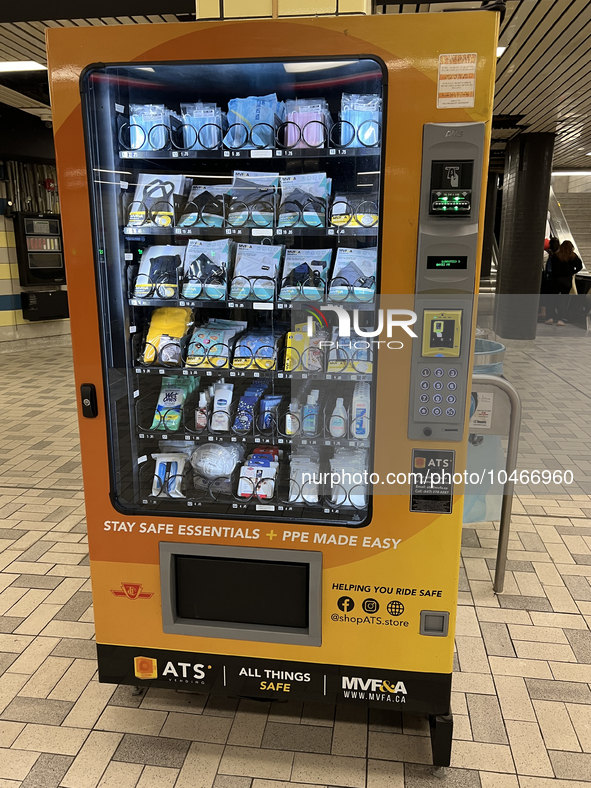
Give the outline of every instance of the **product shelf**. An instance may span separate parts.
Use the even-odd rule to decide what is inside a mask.
[[[243,309],[259,311],[274,311],[279,310],[304,311],[310,307],[335,306],[342,306],[346,308],[352,308],[362,311],[374,311],[375,303],[335,301],[305,301],[301,300],[293,301],[276,301],[270,302],[262,301],[239,301],[207,299],[202,300],[178,299],[167,299],[151,298],[143,299],[131,297],[129,301],[130,306],[145,307],[185,306],[198,309]]]
[[[306,159],[329,158],[381,157],[381,147],[343,147],[339,148],[245,149],[186,150],[119,150],[119,158],[124,159],[150,160],[203,159],[207,160],[216,159]]]
[[[135,238],[146,236],[214,237],[218,238],[227,237],[243,240],[262,237],[275,238],[295,237],[299,236],[312,237],[368,236],[373,237],[378,236],[379,226],[365,227],[305,227],[301,228],[293,227],[278,228],[234,227],[161,227],[153,225],[137,226],[127,226],[122,229],[125,236]]]
[[[307,380],[327,380],[338,381],[371,382],[373,378],[371,374],[312,372],[289,372],[274,370],[234,369],[226,367],[211,369],[195,367],[190,368],[153,366],[137,366],[133,367],[137,375],[154,375],[203,376],[214,379],[225,378],[249,378]]]

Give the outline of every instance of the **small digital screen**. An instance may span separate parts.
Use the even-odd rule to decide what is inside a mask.
[[[427,270],[467,270],[468,259],[467,256],[427,256]]]
[[[301,563],[260,561],[176,555],[175,559],[176,581],[176,608],[178,616],[185,619],[194,619],[202,623],[210,621],[239,625],[248,624],[269,627],[279,626],[304,629],[308,627],[309,611],[309,565]]]

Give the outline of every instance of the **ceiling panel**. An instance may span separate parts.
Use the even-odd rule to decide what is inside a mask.
[[[499,45],[507,48],[498,61],[493,131],[495,159],[502,155],[502,145],[516,133],[556,132],[554,166],[562,168],[589,168],[590,160],[586,155],[591,149],[591,0],[508,0],[504,19],[501,25]],[[133,15],[117,17],[65,19],[0,24],[0,60],[36,60],[45,65],[44,31],[46,27],[125,25],[187,21],[189,17],[164,13],[160,15]],[[408,13],[447,12],[456,9],[480,9],[481,0],[451,0],[437,3],[377,3],[376,12],[389,14]],[[33,113],[48,112],[45,106],[26,96],[16,99],[18,92],[0,84],[4,102]]]

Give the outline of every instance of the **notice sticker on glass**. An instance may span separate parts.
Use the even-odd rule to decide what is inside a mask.
[[[469,427],[475,429],[490,429],[492,424],[493,402],[493,393],[481,392],[473,392],[472,396],[476,398],[475,408],[474,412],[469,421]]]
[[[474,107],[475,101],[475,90],[477,59],[477,53],[459,53],[457,54],[441,54],[439,58],[437,104],[437,108],[465,108]]]

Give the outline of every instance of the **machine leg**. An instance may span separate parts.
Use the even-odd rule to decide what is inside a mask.
[[[450,765],[453,733],[453,717],[451,713],[446,715],[429,716],[433,761],[434,767],[446,767]]]

